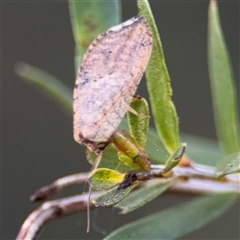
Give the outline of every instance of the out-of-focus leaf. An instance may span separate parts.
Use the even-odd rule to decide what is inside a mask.
[[[143,151],[145,151],[146,146],[147,136],[149,128],[149,110],[147,101],[143,98],[139,97],[134,98],[134,99],[130,105],[130,107],[134,109],[138,114],[137,116],[129,111],[127,113],[129,126],[129,130],[131,135],[135,140]]]
[[[92,201],[95,206],[100,207],[109,207],[114,205],[119,202],[123,199],[130,193],[132,189],[138,185],[138,182],[134,182],[134,183],[127,187],[126,188],[118,189],[118,186],[115,187],[109,190],[105,193],[96,198]]]
[[[218,139],[221,146],[224,150],[226,154],[230,154],[235,153],[240,150],[238,135],[239,131],[238,126],[239,121],[238,120],[237,105],[236,88],[233,77],[232,69],[220,23],[217,5],[216,1],[211,0],[209,7],[208,37],[208,61],[213,104],[214,110],[215,123],[217,131]]]
[[[93,40],[100,34],[105,31],[109,28],[119,24],[121,15],[121,9],[120,4],[118,0],[104,1],[91,1],[81,0],[75,1],[69,0],[69,7],[70,15],[74,38],[76,46],[75,53],[75,65],[76,73],[78,69],[82,60],[83,55]]]
[[[148,181],[146,186],[144,186],[140,188],[129,194],[126,198],[116,205],[113,207],[119,208],[121,214],[126,214],[139,208],[151,201],[157,197],[165,191],[172,185],[174,181],[171,178],[171,182],[170,180],[162,179],[154,179]]]
[[[149,157],[151,163],[156,164],[163,164],[166,162],[170,155],[167,151],[162,142],[159,138],[156,132],[153,128],[150,128],[147,139],[146,150]]]
[[[166,172],[170,171],[173,168],[178,165],[182,158],[185,152],[186,146],[185,142],[184,144],[183,142],[181,145],[173,155],[166,161],[164,170],[162,171]]]
[[[169,239],[176,239],[201,227],[217,218],[230,208],[235,202],[238,198],[238,194],[227,193],[223,194],[213,195],[202,197],[197,199],[178,206],[170,208],[154,214],[148,216],[119,228],[108,235],[104,240],[111,239]]]
[[[174,153],[178,149],[180,145],[179,135],[178,118],[175,107],[172,101],[172,91],[170,83],[170,76],[169,76],[164,57],[162,46],[156,25],[149,4],[147,0],[138,0],[137,2],[139,10],[139,14],[146,18],[151,28],[153,36],[153,48],[151,58],[148,65],[146,72],[147,84],[155,125],[159,136],[164,145],[170,154]]]
[[[200,164],[202,164],[210,166],[215,166],[220,159],[224,156],[224,154],[219,148],[216,142],[210,139],[194,136],[193,136],[186,134],[181,134],[181,139],[182,141],[187,143],[187,150],[186,152],[189,157],[194,161]]]
[[[228,174],[240,172],[240,152],[237,152],[237,153],[230,155],[226,156],[217,164],[216,169],[216,176],[217,178]]]
[[[94,190],[103,190],[108,189],[120,183],[124,180],[125,174],[122,174],[114,170],[106,168],[99,168],[91,172],[88,179],[91,186]]]
[[[21,62],[15,65],[15,73],[28,83],[32,84],[38,87],[38,88],[41,92],[45,93],[52,99],[62,108],[63,108],[65,112],[68,116],[72,114],[72,90],[62,83],[58,79],[51,75],[40,69],[30,65],[24,62]]]

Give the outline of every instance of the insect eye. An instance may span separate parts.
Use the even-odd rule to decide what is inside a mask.
[[[109,143],[107,142],[101,142],[97,144],[96,148],[101,151],[103,151]]]

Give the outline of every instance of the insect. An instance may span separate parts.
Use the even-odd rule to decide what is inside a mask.
[[[78,143],[83,144],[90,150],[100,155],[106,147],[111,141],[111,137],[117,128],[129,107],[131,101],[149,61],[152,49],[152,35],[151,30],[145,18],[141,16],[136,16],[121,24],[111,28],[100,36],[91,44],[83,58],[83,60],[78,72],[74,92],[74,138]]]

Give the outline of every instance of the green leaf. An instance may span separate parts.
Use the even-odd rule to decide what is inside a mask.
[[[24,62],[21,62],[15,65],[15,73],[28,83],[32,84],[38,87],[38,90],[41,90],[41,92],[45,93],[55,102],[63,108],[63,109],[67,115],[72,115],[72,90],[58,80],[58,79],[51,75],[40,69],[30,65]]]
[[[165,191],[173,184],[173,183],[172,179],[171,181],[164,179],[156,179],[152,180],[149,180],[146,185],[147,186],[142,186],[142,187],[129,194],[126,198],[116,205],[114,207],[118,208],[122,211],[119,212],[122,214],[126,214],[139,208],[151,201],[157,197]]]
[[[170,155],[167,151],[162,142],[159,138],[156,132],[153,128],[150,128],[148,135],[147,140],[146,150],[150,160],[152,164],[163,164],[166,162]]]
[[[139,182],[134,182],[134,183],[127,187],[126,188],[118,189],[118,186],[115,187],[111,189],[105,193],[96,198],[93,199],[93,204],[98,207],[109,207],[114,205],[119,202],[127,196],[138,183]]]
[[[173,168],[178,165],[182,158],[185,152],[186,146],[185,142],[184,144],[183,142],[181,145],[173,155],[166,161],[164,170],[163,171],[163,172],[167,172],[171,170]]]
[[[213,103],[214,111],[215,123],[219,142],[226,154],[231,154],[236,152],[240,150],[238,135],[239,132],[238,127],[237,100],[236,91],[236,87],[234,82],[232,70],[230,61],[226,45],[222,31],[220,23],[217,5],[216,1],[211,0],[209,7],[208,37],[208,63],[209,69]]]
[[[109,28],[116,25],[120,22],[121,11],[120,4],[118,0],[105,1],[92,1],[80,0],[76,1],[68,0],[69,6],[70,15],[74,38],[76,46],[75,53],[75,65],[76,73],[82,60],[83,55],[93,40],[101,33],[105,31]]]
[[[148,65],[146,72],[147,83],[151,104],[155,125],[159,136],[164,145],[170,154],[174,153],[180,146],[179,133],[178,118],[175,107],[172,101],[172,91],[170,83],[170,76],[169,76],[164,57],[162,46],[158,32],[149,4],[147,0],[138,0],[139,14],[144,16],[147,20],[152,30],[153,36],[153,48],[151,58]]]
[[[178,206],[170,208],[154,214],[148,216],[119,228],[107,236],[105,239],[165,239],[175,239],[193,231],[214,220],[224,213],[226,211],[235,203],[238,198],[237,194],[224,193],[226,194],[211,195],[203,197],[197,199]]]
[[[228,174],[240,172],[240,152],[237,152],[237,153],[230,155],[226,156],[219,162],[218,163],[216,167],[216,176],[217,178]]]
[[[91,186],[94,190],[103,190],[108,189],[120,183],[124,180],[125,174],[121,174],[118,172],[117,171],[106,168],[99,168],[91,172],[88,179]]]
[[[141,148],[141,149],[145,151],[146,146],[147,136],[149,128],[149,110],[147,101],[143,98],[139,97],[137,97],[131,102],[130,107],[133,108],[138,114],[139,115],[134,114],[129,111],[127,113],[127,119],[128,119],[130,135],[132,136]]]

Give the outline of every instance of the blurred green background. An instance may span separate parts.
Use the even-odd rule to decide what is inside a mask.
[[[2,2],[2,151],[2,239],[13,239],[27,215],[39,205],[29,203],[29,197],[37,188],[47,184],[60,177],[77,172],[89,171],[90,167],[86,160],[83,147],[74,142],[72,128],[72,117],[68,117],[45,96],[20,80],[14,73],[14,64],[21,60],[40,68],[57,77],[72,89],[75,81],[74,70],[74,44],[69,17],[67,1],[32,1],[30,2]],[[207,39],[207,15],[208,1],[178,1],[160,1],[149,1],[158,26],[168,68],[172,81],[173,97],[180,119],[180,132],[216,139],[213,117],[207,67],[206,47]],[[191,197],[186,195],[178,196],[169,193],[155,200],[155,204],[150,204],[135,212],[125,216],[118,216],[116,210],[108,209],[95,210],[92,214],[92,228],[90,234],[85,234],[86,224],[86,214],[84,213],[53,222],[48,224],[41,235],[42,239],[99,239],[103,237],[102,233],[114,230],[117,226],[141,217],[155,211],[187,200]],[[219,8],[222,25],[233,66],[235,78],[239,87],[239,2],[219,2]],[[212,223],[200,230],[188,235],[183,239],[230,239],[239,235],[239,207],[237,205],[222,218]],[[137,14],[136,3],[132,1],[122,0],[123,21]],[[64,192],[64,196],[83,192],[81,187],[74,187]],[[146,97],[145,82],[143,80],[137,93]]]

